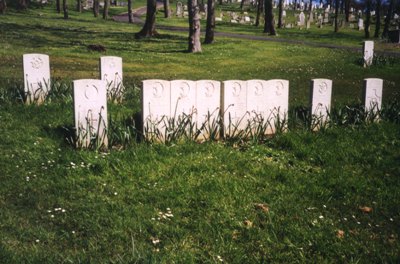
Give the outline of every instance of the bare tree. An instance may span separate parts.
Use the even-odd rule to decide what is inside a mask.
[[[60,0],[56,0],[56,9],[57,13],[59,13],[60,15],[61,11],[61,4]]]
[[[200,36],[200,22],[199,9],[198,0],[188,0],[189,22],[189,36],[188,41],[189,39],[188,51],[194,53],[200,52],[202,51],[201,47]]]
[[[132,4],[132,0],[128,0],[128,13],[129,23],[133,23],[133,15]]]
[[[279,0],[278,7],[278,28],[281,29],[282,27],[282,23],[283,25],[282,20],[283,4],[283,0]]]
[[[6,0],[0,0],[0,14],[5,14],[7,7],[7,5]]]
[[[366,0],[366,18],[364,32],[365,30],[365,38],[367,38],[367,40],[370,36],[370,26],[371,10],[371,0]]]
[[[109,10],[110,0],[104,0],[103,16],[103,19],[107,19],[108,18],[108,14]]]
[[[164,16],[165,18],[169,18],[170,14],[169,9],[169,0],[163,0],[164,10]]]
[[[388,36],[389,29],[390,23],[392,17],[394,6],[394,1],[396,0],[390,0],[390,2],[388,12],[385,19],[384,29],[382,34],[382,38],[387,38]]]
[[[82,1],[81,0],[77,0],[77,4],[76,8],[77,12],[82,12]]]
[[[376,0],[376,23],[374,35],[374,38],[379,38],[380,33],[379,35],[381,24],[381,17],[380,13],[381,9],[381,0]]]
[[[335,13],[334,28],[334,32],[337,33],[338,31],[338,21],[339,5],[339,0],[335,0]]]
[[[256,0],[257,2],[257,13],[255,25],[256,26],[258,27],[260,23],[260,19],[263,7],[263,2],[265,1],[261,0]]]
[[[210,44],[214,42],[215,21],[215,0],[208,0],[207,3],[207,21],[205,38],[204,43],[206,44]]]
[[[94,0],[93,3],[93,11],[94,17],[98,17],[99,15],[99,0]]]
[[[156,0],[147,0],[147,8],[146,19],[142,29],[137,34],[136,32],[135,37],[139,38],[146,37],[151,37],[158,33],[156,32],[155,28],[156,14]]]
[[[63,0],[63,9],[64,19],[68,19],[69,15],[68,17],[68,9],[67,0]]]
[[[274,20],[273,9],[272,0],[265,0],[265,4],[264,2],[265,8],[265,14],[264,33],[269,33],[269,35],[276,35],[275,27],[274,24]]]

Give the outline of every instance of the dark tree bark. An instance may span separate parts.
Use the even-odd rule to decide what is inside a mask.
[[[77,4],[76,8],[77,12],[82,12],[82,4],[81,0],[77,0]]]
[[[381,17],[380,13],[381,9],[381,0],[376,0],[376,23],[374,35],[374,38],[379,38],[380,33],[381,21]]]
[[[163,0],[164,10],[164,16],[165,18],[169,18],[170,14],[169,9],[169,0]]]
[[[63,0],[63,9],[64,19],[68,19],[69,15],[68,17],[68,9],[67,0]]]
[[[60,15],[61,11],[61,4],[60,0],[56,0],[56,9],[57,13],[59,13]]]
[[[368,38],[370,37],[370,33],[369,29],[370,25],[371,9],[371,0],[366,0],[366,18],[364,32],[365,30],[365,38],[369,39]]]
[[[156,11],[156,0],[147,0],[147,10],[145,24],[144,23],[142,30],[137,33],[134,35],[138,38],[147,37],[151,37],[157,34],[156,29],[155,31]]]
[[[99,15],[99,0],[94,0],[93,3],[93,11],[94,17],[98,17]]]
[[[343,14],[344,12],[344,10],[345,0],[341,0],[340,3],[340,14]]]
[[[294,3],[293,10],[296,10],[297,8],[297,0],[294,0]]]
[[[6,0],[0,0],[1,1],[0,4],[0,14],[5,14],[7,7],[7,5]]]
[[[108,18],[108,14],[109,10],[110,0],[104,0],[103,16],[103,19],[107,19]]]
[[[240,9],[243,10],[244,5],[245,1],[246,0],[242,0],[241,2]]]
[[[345,20],[348,24],[349,21],[350,15],[350,6],[351,0],[344,0],[345,6]]]
[[[189,22],[189,44],[188,51],[192,53],[194,53],[201,52],[200,31],[200,20],[199,11],[198,0],[188,0]]]
[[[264,33],[269,33],[269,35],[276,35],[276,33],[274,25],[274,20],[273,9],[272,0],[265,0],[264,6],[265,8],[265,14]]]
[[[128,15],[129,23],[133,23],[133,15],[132,4],[132,0],[128,0]]]
[[[339,0],[335,0],[335,11],[334,32],[337,33],[338,31],[338,21],[339,5]]]
[[[257,2],[257,13],[255,25],[256,26],[258,27],[260,24],[260,20],[263,7],[263,4],[264,0],[256,0]]]
[[[281,29],[282,27],[282,23],[283,25],[282,20],[283,4],[283,0],[279,0],[278,9],[278,28]]]
[[[207,21],[205,38],[204,43],[206,44],[210,44],[214,42],[215,21],[215,0],[207,0]]]
[[[312,12],[312,1],[314,0],[310,0],[309,5],[309,9],[308,7],[309,12]]]
[[[394,5],[394,0],[390,0],[390,2],[388,12],[385,19],[384,29],[382,34],[382,38],[387,38],[388,36],[389,29],[390,23],[392,17]]]

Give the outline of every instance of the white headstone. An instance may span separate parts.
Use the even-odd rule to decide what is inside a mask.
[[[107,134],[107,103],[106,82],[101,80],[87,79],[77,80],[73,81],[73,89],[74,111],[75,125],[77,140],[77,146],[86,148],[94,144],[98,147],[103,146],[107,147],[108,143]]]
[[[247,23],[251,22],[251,20],[249,16],[245,16],[244,19],[245,22]]]
[[[364,63],[364,67],[366,67],[371,66],[373,62],[374,50],[374,42],[372,41],[365,41],[363,47],[364,57],[363,55]]]
[[[252,127],[260,124],[264,125],[268,124],[269,113],[268,108],[267,102],[269,90],[268,89],[266,80],[247,80],[247,110],[250,115],[250,120]]]
[[[179,17],[183,16],[183,6],[182,2],[177,2],[176,5],[176,16],[180,16]]]
[[[364,23],[363,19],[360,18],[358,21],[358,29],[360,30],[364,30]]]
[[[210,137],[209,133],[211,133],[219,131],[219,118],[220,110],[221,90],[221,86],[220,82],[211,80],[200,80],[196,82],[196,95],[197,129],[202,128],[200,139],[204,139]],[[209,131],[215,129],[218,131]]]
[[[165,139],[165,129],[167,128],[169,120],[171,117],[171,89],[169,81],[161,80],[144,80],[143,83],[141,99],[142,105],[142,111],[143,133],[146,138],[150,139],[154,139],[162,141]]]
[[[286,15],[287,15],[285,10],[283,10],[282,13],[282,17],[286,17]]]
[[[300,26],[304,26],[305,24],[305,16],[303,12],[301,12],[299,16],[298,26],[299,25]]]
[[[230,80],[228,81],[224,81],[224,96],[223,100],[222,109],[223,113],[224,131],[225,135],[230,136],[237,134],[237,132],[246,128],[248,124],[249,114],[247,111],[247,88],[246,81],[234,80]]]
[[[112,100],[119,101],[122,99],[123,89],[122,58],[118,57],[110,56],[104,56],[100,58],[100,64],[101,80],[107,81],[107,97]]]
[[[264,82],[267,90],[267,97],[266,101],[267,109],[267,114],[269,123],[269,127],[266,134],[272,134],[276,133],[277,128],[280,127],[284,130],[286,130],[287,126],[288,111],[289,97],[289,81],[280,79],[275,79]]]
[[[372,112],[369,114],[375,114],[381,109],[382,103],[383,81],[382,79],[372,78],[366,78],[368,79],[364,79],[363,100],[364,105],[366,112]]]
[[[330,110],[331,103],[332,87],[332,80],[326,79],[313,79],[311,82],[311,92],[310,90],[311,103],[312,127],[316,130],[327,121]]]
[[[24,54],[23,57],[24,79],[24,90],[26,94],[27,103],[31,103],[33,102],[38,103],[42,103],[48,93],[50,89],[50,73],[49,56],[42,54]]]

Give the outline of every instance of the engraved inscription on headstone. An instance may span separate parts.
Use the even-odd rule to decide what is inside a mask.
[[[244,130],[248,124],[249,114],[247,111],[247,85],[246,81],[234,80],[229,81],[224,81],[224,87],[223,110],[224,116],[223,114],[224,129],[225,135],[229,136],[233,136],[239,130]]]
[[[107,109],[106,86],[106,82],[101,80],[87,79],[77,80],[73,81],[73,90],[75,127],[77,139],[77,146],[86,148],[92,146],[100,147],[101,146],[107,147],[108,143],[107,134]]]
[[[268,118],[269,126],[267,130],[267,134],[274,134],[279,127],[282,131],[286,130],[287,126],[288,105],[289,93],[289,81],[285,80],[275,79],[273,80],[269,80],[265,82],[267,92],[266,101],[267,108],[266,113]]]
[[[379,110],[381,109],[382,103],[383,81],[382,79],[372,78],[366,78],[368,79],[364,79],[363,97],[363,101],[365,109],[365,110],[369,115],[373,117],[378,114]]]
[[[181,120],[184,118],[191,118],[194,122],[196,119],[195,107],[196,101],[196,84],[194,81],[184,80],[175,80],[170,82],[171,86],[171,116],[175,118],[176,121]]]
[[[23,57],[24,79],[24,89],[26,96],[26,103],[32,103],[34,102],[38,104],[42,103],[47,95],[50,89],[50,73],[49,56],[42,54],[24,54]]]
[[[366,67],[371,66],[373,62],[374,50],[374,41],[365,41],[363,47],[364,56],[363,57],[364,63],[364,67]]]

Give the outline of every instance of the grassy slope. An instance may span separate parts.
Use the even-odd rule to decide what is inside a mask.
[[[228,146],[222,143],[200,144],[155,145],[137,144],[125,150],[114,149],[107,153],[73,150],[65,140],[65,128],[72,125],[72,100],[68,97],[38,107],[7,103],[0,106],[0,263],[86,262],[103,263],[151,262],[156,263],[220,262],[218,256],[228,263],[293,262],[399,262],[400,242],[399,178],[400,170],[400,125],[387,123],[351,128],[333,128],[317,134],[299,130],[275,137],[264,144],[247,144],[242,147]],[[157,39],[136,41],[132,35],[139,27],[92,19],[89,13],[82,15],[72,14],[72,20],[66,22],[46,9],[29,12],[27,18],[17,12],[0,18],[1,37],[0,66],[1,90],[22,84],[22,54],[28,52],[44,52],[51,55],[52,76],[58,80],[97,77],[97,61],[100,54],[86,51],[86,44],[102,43],[108,48],[107,54],[123,56],[126,81],[131,84],[147,78],[229,79],[272,78],[288,78],[291,83],[291,102],[305,104],[307,96],[309,78],[328,77],[334,79],[335,99],[341,103],[353,101],[359,96],[362,78],[375,76],[385,78],[385,98],[398,96],[399,81],[399,64],[375,66],[364,70],[356,62],[360,55],[341,51],[226,39],[219,40],[215,45],[204,47],[205,53],[193,56],[182,52],[186,47],[186,38],[182,35],[163,34]],[[138,110],[137,90],[132,100],[121,105],[110,105],[112,116],[127,116]],[[268,213],[255,206],[256,202],[268,205]],[[372,213],[363,213],[360,209],[363,205],[373,208]],[[339,230],[344,231],[344,238],[336,237]],[[165,216],[169,207],[173,216]]]

